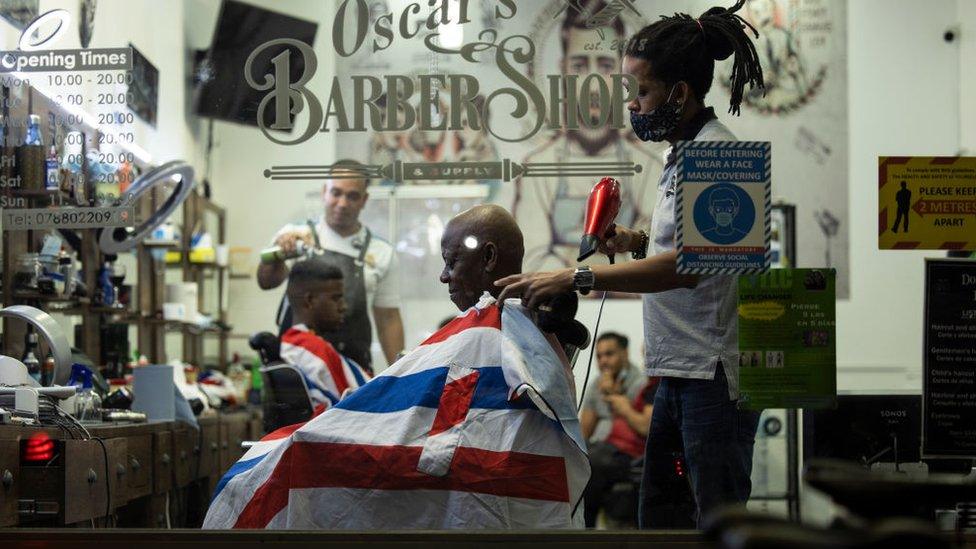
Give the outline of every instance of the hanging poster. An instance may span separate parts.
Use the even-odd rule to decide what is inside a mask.
[[[926,264],[925,289],[923,396],[923,455],[929,457],[965,457],[976,458],[976,361],[976,261],[964,259],[927,259]]]
[[[715,78],[705,102],[714,107],[721,121],[740,139],[761,139],[776,143],[777,167],[774,180],[775,200],[795,204],[796,211],[796,267],[834,268],[837,272],[837,298],[849,298],[850,263],[849,258],[848,149],[847,0],[747,0],[740,13],[759,33],[754,42],[764,75],[765,90],[751,89],[744,94],[740,117],[726,114],[730,78],[733,66],[733,59],[716,63]],[[696,16],[714,5],[729,5],[711,0],[698,0],[694,9],[685,1],[654,4],[656,12],[686,11]]]
[[[761,275],[740,276],[738,313],[739,331],[739,366],[741,402],[749,409],[780,408],[825,408],[834,406],[836,398],[836,345],[835,328],[836,272],[831,269],[775,269]]]
[[[770,143],[764,142],[684,141],[676,145],[676,168],[674,182],[666,191],[676,193],[675,214],[677,249],[677,272],[691,274],[753,274],[767,271],[770,263],[771,160]]]
[[[879,157],[879,204],[878,233],[880,249],[919,249],[976,250],[976,157]]]

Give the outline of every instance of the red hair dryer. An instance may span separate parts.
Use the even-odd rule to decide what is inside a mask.
[[[584,222],[584,232],[580,246],[580,252],[577,261],[581,262],[596,252],[600,243],[614,234],[614,222],[621,206],[620,185],[616,179],[609,177],[604,177],[594,186],[589,195]],[[613,262],[612,254],[609,261]]]

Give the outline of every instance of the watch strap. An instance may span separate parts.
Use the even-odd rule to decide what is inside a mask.
[[[634,260],[638,260],[646,258],[648,250],[649,244],[649,235],[645,231],[641,230],[639,233],[639,242],[638,249],[632,252],[632,257]]]

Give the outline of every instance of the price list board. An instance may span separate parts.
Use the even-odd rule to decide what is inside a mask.
[[[926,261],[925,289],[923,399],[923,454],[927,457],[965,457],[976,458],[976,261],[965,259],[930,260]]]

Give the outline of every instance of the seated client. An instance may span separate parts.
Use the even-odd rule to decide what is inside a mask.
[[[445,266],[439,278],[462,313],[369,382],[302,426],[272,433],[256,444],[222,477],[203,525],[207,528],[373,529],[489,529],[583,527],[581,497],[590,472],[577,416],[572,372],[556,337],[537,326],[561,335],[567,331],[551,311],[564,310],[553,302],[547,315],[529,312],[515,298],[500,306],[493,280],[520,272],[523,251],[522,234],[511,215],[498,206],[480,206],[457,215],[446,227],[441,244]]]
[[[353,361],[339,354],[331,344],[318,335],[335,330],[341,325],[346,309],[343,291],[343,276],[340,269],[321,258],[314,257],[295,264],[289,275],[286,293],[291,304],[294,324],[281,337],[280,355],[282,360],[296,366],[303,374],[316,414],[335,404],[345,395],[366,383],[369,376]]]

